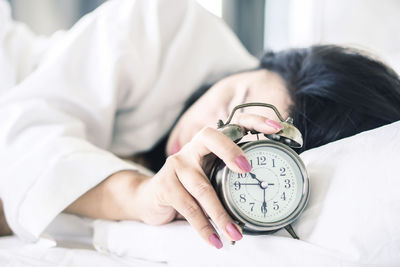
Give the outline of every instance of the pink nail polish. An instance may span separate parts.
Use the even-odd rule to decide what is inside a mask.
[[[233,223],[229,223],[226,227],[226,230],[234,241],[236,241],[241,240],[243,236],[242,235],[240,232]]]
[[[223,246],[222,242],[221,241],[218,236],[215,233],[209,236],[209,241],[218,249],[222,248]]]
[[[237,165],[244,171],[246,172],[250,172],[252,168],[250,164],[246,158],[242,155],[241,155],[237,157],[236,160]]]
[[[276,121],[267,119],[267,120],[264,122],[268,125],[276,129],[277,130],[282,130],[283,128],[283,126],[277,122]]]

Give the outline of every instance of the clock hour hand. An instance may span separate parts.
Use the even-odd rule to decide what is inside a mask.
[[[261,181],[258,179],[257,179],[256,175],[250,172],[249,171],[249,175],[254,179],[258,181],[261,186],[262,181]]]

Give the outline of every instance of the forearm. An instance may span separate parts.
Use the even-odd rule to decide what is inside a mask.
[[[101,183],[84,194],[65,209],[65,212],[89,217],[93,218],[115,220],[134,220],[141,221],[141,212],[140,208],[143,207],[142,202],[142,196],[140,196],[140,188],[150,177],[144,175],[135,171],[121,171],[110,176]]]

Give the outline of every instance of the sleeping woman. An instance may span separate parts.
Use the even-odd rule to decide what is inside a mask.
[[[400,120],[400,81],[396,73],[382,63],[369,57],[358,50],[331,45],[299,49],[291,49],[275,53],[269,52],[264,55],[258,68],[228,76],[207,89],[203,88],[198,91],[188,100],[186,108],[162,142],[151,151],[142,155],[156,174],[149,176],[130,171],[120,172],[110,177],[104,182],[84,195],[67,208],[67,212],[103,218],[138,220],[151,224],[162,224],[167,223],[179,217],[184,217],[198,232],[207,241],[218,248],[222,247],[222,243],[207,216],[231,239],[237,241],[243,236],[222,206],[202,169],[202,158],[209,153],[213,153],[220,158],[232,169],[238,172],[247,172],[252,169],[240,148],[229,139],[215,129],[215,122],[220,118],[226,118],[231,106],[246,102],[264,102],[274,104],[284,115],[293,117],[295,126],[303,133],[304,145],[299,152],[393,122]],[[270,111],[252,110],[239,115],[236,122],[250,130],[254,129],[268,134],[278,131],[282,128]],[[98,197],[105,191],[107,200],[101,212],[95,213]]]
[[[400,81],[398,75],[388,66],[358,50],[331,45],[324,45],[266,53],[256,65],[224,25],[191,2],[180,3],[181,10],[165,32],[153,32],[165,42],[155,44],[153,35],[144,46],[131,43],[114,32],[120,26],[137,13],[153,11],[146,2],[115,1],[104,6],[75,27],[55,48],[49,51],[37,69],[0,97],[0,145],[1,193],[8,224],[15,233],[28,240],[35,240],[56,215],[63,211],[84,216],[117,220],[135,220],[154,225],[165,224],[180,218],[186,219],[206,242],[217,248],[224,246],[216,230],[209,220],[228,238],[235,241],[242,239],[241,231],[222,206],[203,169],[203,157],[211,152],[224,161],[231,170],[242,173],[252,169],[243,151],[215,127],[218,120],[225,119],[234,106],[248,102],[263,102],[273,104],[285,118],[291,115],[295,125],[303,134],[304,146],[299,152],[393,122],[400,120]],[[275,114],[268,110],[256,108],[246,108],[234,121],[247,129],[269,134],[277,132],[282,128]],[[117,11],[126,13],[100,34],[94,30],[111,21],[109,15]],[[129,31],[129,38],[148,34],[137,22],[135,31]],[[197,36],[179,37],[186,29],[197,29]],[[117,43],[121,53],[107,51]],[[102,39],[110,33],[118,35],[113,39]],[[122,160],[133,156],[135,163]],[[158,12],[159,20],[163,21],[162,13]],[[221,78],[228,71],[234,73]]]

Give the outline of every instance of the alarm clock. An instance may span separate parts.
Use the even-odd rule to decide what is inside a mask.
[[[286,229],[293,238],[299,239],[291,225],[300,215],[306,206],[308,201],[310,188],[308,175],[304,164],[293,148],[301,148],[303,143],[300,131],[294,126],[292,118],[284,119],[274,105],[264,103],[247,103],[236,106],[232,111],[226,123],[219,120],[218,129],[237,143],[245,153],[252,167],[251,171],[247,173],[238,173],[231,170],[220,160],[216,159],[212,165],[209,177],[212,184],[225,208],[230,215],[242,228],[244,234],[270,234],[282,228]],[[239,125],[230,123],[235,112],[239,109],[252,106],[259,106],[273,109],[280,120],[283,127],[282,131],[272,134],[264,134],[267,139],[240,143],[241,139],[248,134],[254,134],[258,137],[260,133],[256,131],[249,131]]]

